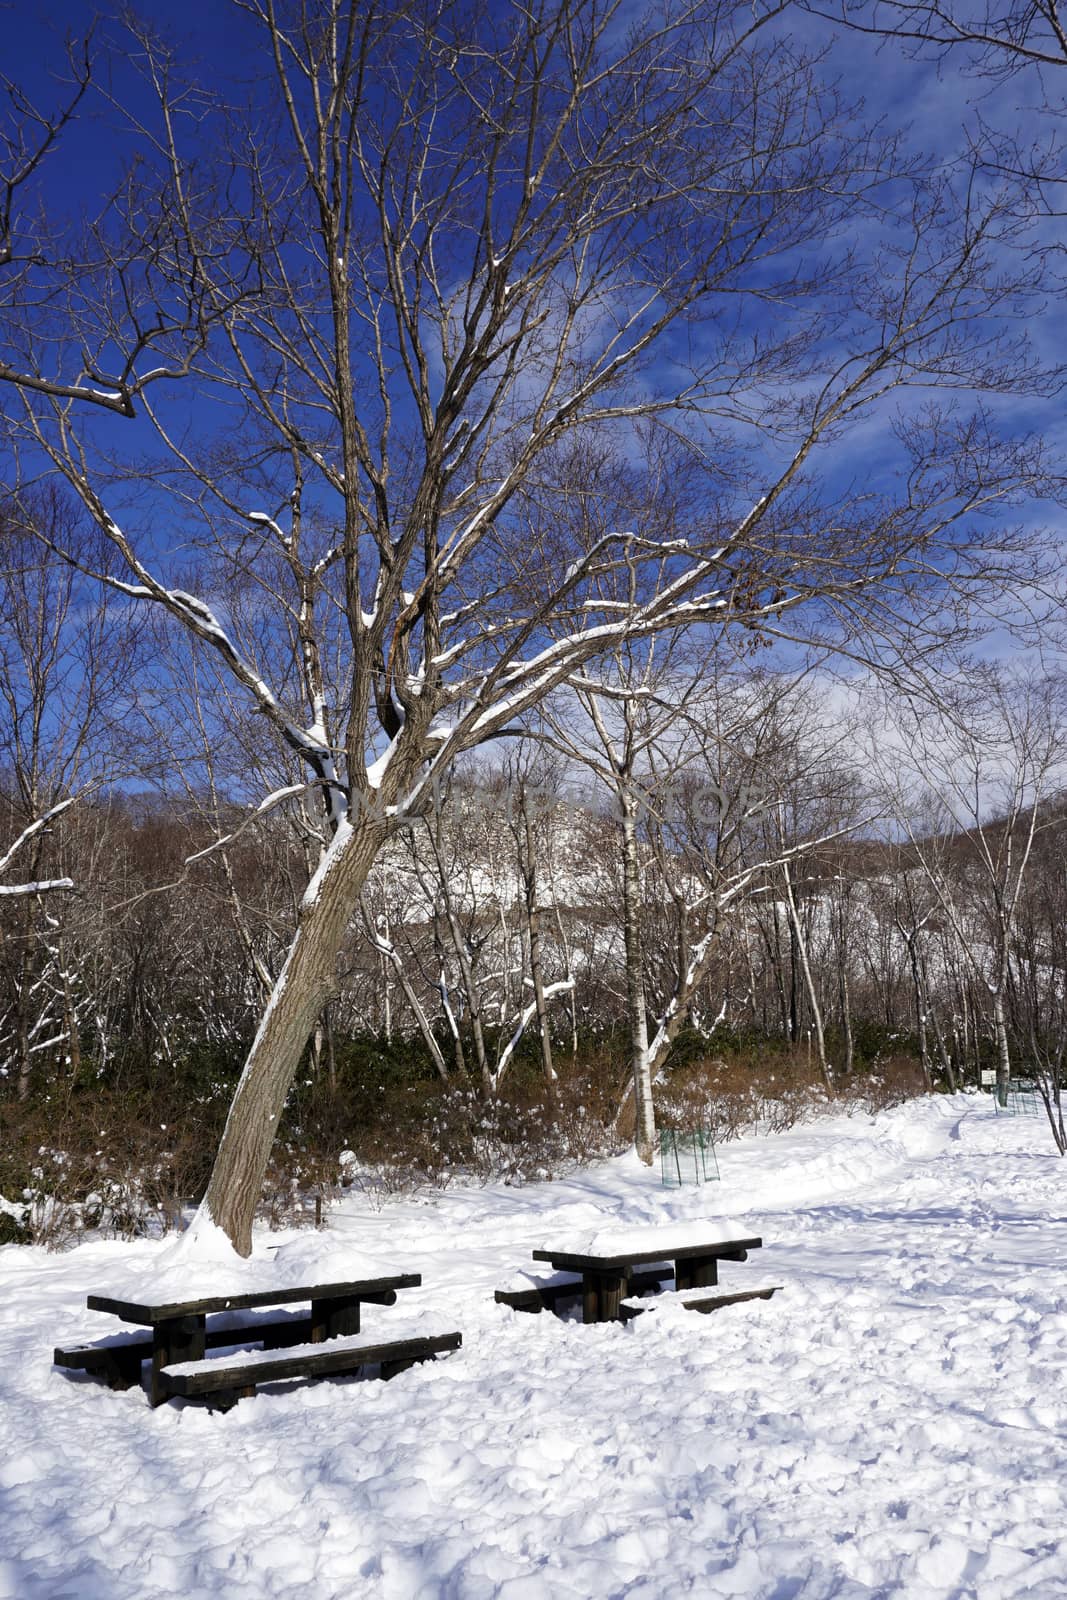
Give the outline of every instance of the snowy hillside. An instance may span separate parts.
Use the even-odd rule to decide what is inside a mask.
[[[995,1118],[989,1100],[961,1097],[914,1102],[877,1118],[839,1118],[721,1149],[722,1183],[677,1193],[627,1156],[559,1182],[516,1189],[459,1189],[378,1208],[352,1195],[321,1233],[258,1234],[253,1261],[227,1268],[227,1281],[334,1280],[382,1267],[423,1272],[419,1301],[465,1337],[458,1354],[385,1383],[344,1380],[266,1392],[222,1416],[173,1402],[153,1413],[141,1391],[116,1394],[51,1369],[52,1344],[113,1331],[111,1321],[84,1310],[89,1290],[133,1291],[165,1266],[167,1244],[88,1243],[63,1256],[14,1246],[0,1250],[0,1486],[4,1531],[0,1593],[7,1600],[136,1600],[375,1595],[384,1600],[537,1600],[550,1597],[738,1596],[745,1600],[1063,1596],[1067,1589],[1067,1223],[1064,1174],[1042,1121]],[[783,1294],[700,1317],[660,1308],[630,1325],[585,1326],[496,1307],[491,1291],[531,1269],[530,1252],[551,1238],[706,1216],[729,1217],[766,1242],[745,1264],[724,1264],[723,1282],[784,1284]]]

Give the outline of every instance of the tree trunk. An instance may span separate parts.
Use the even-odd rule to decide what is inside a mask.
[[[511,964],[512,956],[510,931],[507,920],[504,895],[501,894],[498,901],[498,917],[501,933],[502,966],[501,979],[501,996],[499,1018],[499,1024],[502,1028],[513,1011],[511,977]]]
[[[565,930],[564,922],[553,884],[555,920],[565,964],[565,979],[571,986],[569,992],[569,1005],[571,1021],[571,1055],[576,1059],[578,1051],[578,1026],[576,988],[573,977],[570,946]]]
[[[648,1042],[646,1002],[643,981],[640,929],[641,881],[636,825],[637,811],[632,791],[625,783],[620,789],[623,829],[624,941],[635,1111],[635,1147],[641,1160],[650,1166],[654,1160],[656,1133]]]
[[[80,1075],[81,1063],[81,1046],[78,1015],[64,943],[60,939],[58,947],[63,987],[64,1013],[64,1025],[68,1039],[68,1080],[73,1083],[77,1081]]]
[[[441,929],[442,918],[438,904],[434,899],[433,920],[434,950],[438,968],[438,990],[442,1010],[452,1043],[456,1074],[464,1080],[468,1077],[461,1035],[450,999],[444,939]]]
[[[1003,986],[1000,985],[992,997],[997,1054],[996,1083],[996,1092],[1001,1107],[1007,1104],[1011,1073],[1010,1053],[1009,1049],[1007,1023],[1005,1012]]]
[[[424,1043],[441,1080],[448,1083],[448,1072],[443,1053],[438,1043],[424,1009],[412,984],[405,971],[402,959],[391,938],[389,924],[386,918],[385,935],[378,935],[372,918],[364,905],[363,915],[369,937],[374,941],[383,962],[392,966],[397,981],[415,1020]]]
[[[537,890],[537,847],[525,787],[521,794],[525,841],[524,883],[531,972],[540,1038],[543,1072],[547,1084],[551,1087],[556,1081],[542,971],[540,911]]]
[[[29,1098],[32,1070],[32,1058],[30,1048],[30,1029],[27,1002],[33,988],[33,976],[30,956],[31,944],[31,911],[28,900],[21,908],[17,926],[21,953],[18,960],[15,985],[17,1086],[17,1099],[23,1103]]]
[[[786,902],[794,938],[794,949],[798,953],[814,1021],[820,1070],[827,1088],[832,1090],[833,1084],[827,1060],[822,1014],[808,956],[807,943],[800,921],[788,863],[783,861],[783,875],[787,898]]]
[[[842,956],[840,967],[840,980],[842,1023],[845,1046],[844,1073],[846,1078],[851,1076],[854,1064],[854,1038],[852,1026],[850,986],[844,956]]]
[[[301,904],[296,932],[253,1043],[232,1103],[208,1186],[195,1223],[209,1222],[224,1230],[239,1255],[250,1255],[252,1225],[263,1177],[287,1095],[307,1042],[336,983],[336,960],[348,923],[383,838],[383,829],[364,818],[354,827],[343,823],[326,852]]]
[[[845,1053],[842,1071],[846,1079],[851,1076],[854,1063],[854,1042],[851,1012],[851,997],[848,973],[848,931],[847,924],[848,902],[847,891],[845,896],[840,896],[838,900],[835,927],[839,1000]]]
[[[926,995],[921,973],[915,931],[909,934],[898,920],[897,925],[906,941],[912,978],[917,1032],[920,1054],[920,1065],[925,1085],[928,1091],[932,1090],[933,1085],[930,1067],[927,1022]]]
[[[951,1053],[948,1051],[940,1018],[940,1010],[936,1005],[930,1007],[929,1015],[937,1048],[939,1063],[951,1093],[955,1093],[957,1088]],[[924,990],[928,1004],[931,990],[927,957],[925,951],[921,957],[921,968]]]
[[[442,1081],[448,1083],[448,1072],[444,1057],[424,1010],[412,985],[401,965],[398,953],[393,957],[398,980],[437,1072]]]
[[[484,1091],[491,1094],[493,1087],[493,1076],[488,1064],[481,1014],[481,1000],[467,943],[457,917],[448,884],[448,878],[438,853],[441,889],[446,921],[463,985],[478,1069]]]

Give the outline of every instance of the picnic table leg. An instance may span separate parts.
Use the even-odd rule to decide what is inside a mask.
[[[625,1291],[627,1279],[625,1273],[587,1272],[583,1273],[583,1323],[588,1324],[620,1320],[620,1303]]]
[[[333,1338],[360,1333],[360,1300],[334,1299],[311,1300],[311,1326],[310,1343],[316,1343]]]
[[[190,1315],[156,1323],[153,1329],[153,1349],[150,1400],[153,1407],[159,1406],[169,1397],[162,1390],[160,1375],[162,1368],[173,1363],[203,1359],[205,1352],[205,1333],[206,1319],[204,1315]]]
[[[124,1352],[121,1347],[116,1347],[114,1354],[109,1356],[102,1368],[102,1375],[110,1390],[123,1391],[139,1385],[141,1378],[141,1365],[144,1353],[143,1349],[135,1349],[133,1353]]]
[[[675,1261],[675,1289],[679,1291],[718,1285],[717,1261],[715,1257],[693,1257]]]

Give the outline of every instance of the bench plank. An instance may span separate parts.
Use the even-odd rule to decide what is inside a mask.
[[[680,1304],[684,1310],[707,1314],[728,1305],[756,1299],[768,1300],[781,1289],[781,1284],[747,1289],[708,1296],[699,1291],[689,1291],[665,1296],[661,1301],[643,1302],[623,1301],[621,1308],[625,1320],[629,1320],[646,1312],[656,1309],[658,1305]]]
[[[251,1352],[237,1362],[227,1358],[179,1363],[161,1369],[160,1384],[166,1394],[189,1397],[227,1391],[250,1392],[259,1384],[295,1378],[338,1375],[372,1363],[390,1367],[422,1360],[460,1347],[463,1339],[459,1331],[389,1340],[365,1335],[332,1340],[325,1344],[305,1345],[280,1356],[268,1351]]]
[[[724,1306],[745,1301],[757,1299],[769,1300],[774,1294],[782,1289],[782,1285],[774,1285],[722,1294],[709,1297],[685,1297],[681,1300],[685,1310],[707,1314]]]

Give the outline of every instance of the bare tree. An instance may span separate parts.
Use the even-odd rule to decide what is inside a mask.
[[[77,41],[69,39],[66,52],[67,83],[56,108],[42,108],[8,75],[0,71],[0,317],[11,318],[14,333],[27,303],[43,304],[57,288],[62,292],[68,262],[64,262],[46,211],[35,190],[43,169],[58,159],[57,152],[64,132],[76,117],[91,80],[91,32]],[[0,358],[0,379],[61,399],[71,397],[109,410],[118,406],[130,414],[130,400],[96,388],[93,373],[82,371],[69,382],[34,367],[32,356],[15,341],[13,348]]]
[[[32,266],[7,302],[0,374],[11,390],[23,472],[46,460],[68,482],[126,569],[119,577],[67,542],[69,560],[169,618],[216,655],[250,708],[301,761],[329,837],[237,1088],[202,1211],[246,1254],[261,1177],[293,1073],[335,984],[337,955],[378,851],[460,753],[501,733],[598,653],[682,624],[814,626],[848,646],[859,625],[879,636],[938,612],[944,575],[988,593],[1012,568],[1011,536],[988,528],[972,540],[971,518],[1034,483],[1035,458],[980,419],[912,408],[899,425],[901,493],[843,494],[817,471],[864,415],[915,386],[1009,389],[1027,376],[1003,322],[1028,284],[1001,269],[1011,205],[950,176],[888,188],[893,152],[876,149],[775,24],[783,8],[700,0],[626,18],[612,0],[557,0],[540,7],[246,2],[240,15],[270,82],[243,115],[201,81],[191,119],[180,61],[143,29],[134,40],[157,110],[129,133],[136,160],[112,207],[92,226],[88,256],[36,314]],[[639,427],[680,441],[695,477],[684,530],[636,529],[605,485],[605,439],[625,455]],[[840,232],[870,202],[875,249],[866,268]],[[576,496],[601,513],[577,521],[563,510]],[[745,462],[736,439],[747,428],[761,449]]]
[[[847,0],[801,0],[806,10],[888,46],[898,45],[917,63],[935,63],[939,80],[954,73],[977,84],[967,109],[966,135],[987,172],[998,178],[1009,172],[1025,196],[1019,220],[1026,226],[1037,217],[1059,219],[1064,215],[1064,143],[1062,129],[1062,96],[1056,93],[1057,75],[1067,68],[1067,16],[1058,0]],[[1063,293],[1061,234],[1055,226],[1032,233],[1031,248],[1042,257],[1048,291]],[[1003,86],[1010,86],[1011,93],[997,93]]]
[[[1061,1155],[1067,1155],[1067,1134],[1063,1101],[1067,1078],[1067,967],[1063,952],[1063,931],[1067,918],[1067,853],[1064,849],[1063,797],[1057,797],[1047,808],[1049,825],[1035,842],[1033,868],[1018,916],[1010,970],[1010,996],[1015,1034],[1028,1054],[1056,1147]]]
[[[121,772],[115,717],[125,684],[124,673],[135,662],[134,639],[117,606],[44,548],[36,533],[52,538],[68,535],[77,519],[70,505],[56,494],[31,494],[0,506],[0,802],[5,836],[15,838],[0,858],[0,878],[17,866],[23,881],[0,881],[0,899],[8,908],[0,934],[7,1003],[3,1006],[4,1054],[12,1047],[20,1097],[28,1093],[32,1065],[61,1047],[75,1064],[78,1058],[78,1009],[70,925],[71,909],[44,908],[41,895],[74,887],[69,864],[69,810],[75,800]]]
[[[942,692],[941,705],[931,706],[928,699],[894,700],[893,715],[907,731],[891,740],[892,756],[883,747],[880,758],[898,820],[906,828],[911,847],[964,957],[984,991],[992,1014],[997,1064],[997,1092],[1005,1102],[1012,1070],[1008,1006],[1016,930],[1035,841],[1050,820],[1046,803],[1065,776],[1060,688],[1053,680],[1024,678],[983,666]]]
[[[869,34],[897,39],[915,47],[929,47],[940,53],[963,50],[979,72],[989,75],[1012,73],[1028,66],[1049,67],[1067,66],[1067,21],[1057,0],[1010,0],[999,5],[990,0],[872,0],[843,0],[840,5],[823,7],[813,1],[807,8]]]
[[[821,714],[800,673],[769,675],[713,649],[698,657],[676,648],[618,656],[613,676],[585,673],[574,688],[585,717],[570,717],[554,704],[548,711],[551,742],[593,771],[612,796],[617,810],[631,1072],[623,1102],[635,1101],[635,1146],[644,1160],[652,1160],[655,1140],[654,1085],[725,944],[752,899],[772,896],[782,880],[796,915],[791,867],[828,841],[851,832],[863,820],[853,807],[831,817],[824,802],[841,786],[830,754],[835,735],[816,728]],[[670,908],[673,925],[652,947],[647,935],[649,899]],[[787,794],[794,821],[787,831],[784,820]],[[725,1017],[729,996],[720,996],[718,1016]]]

